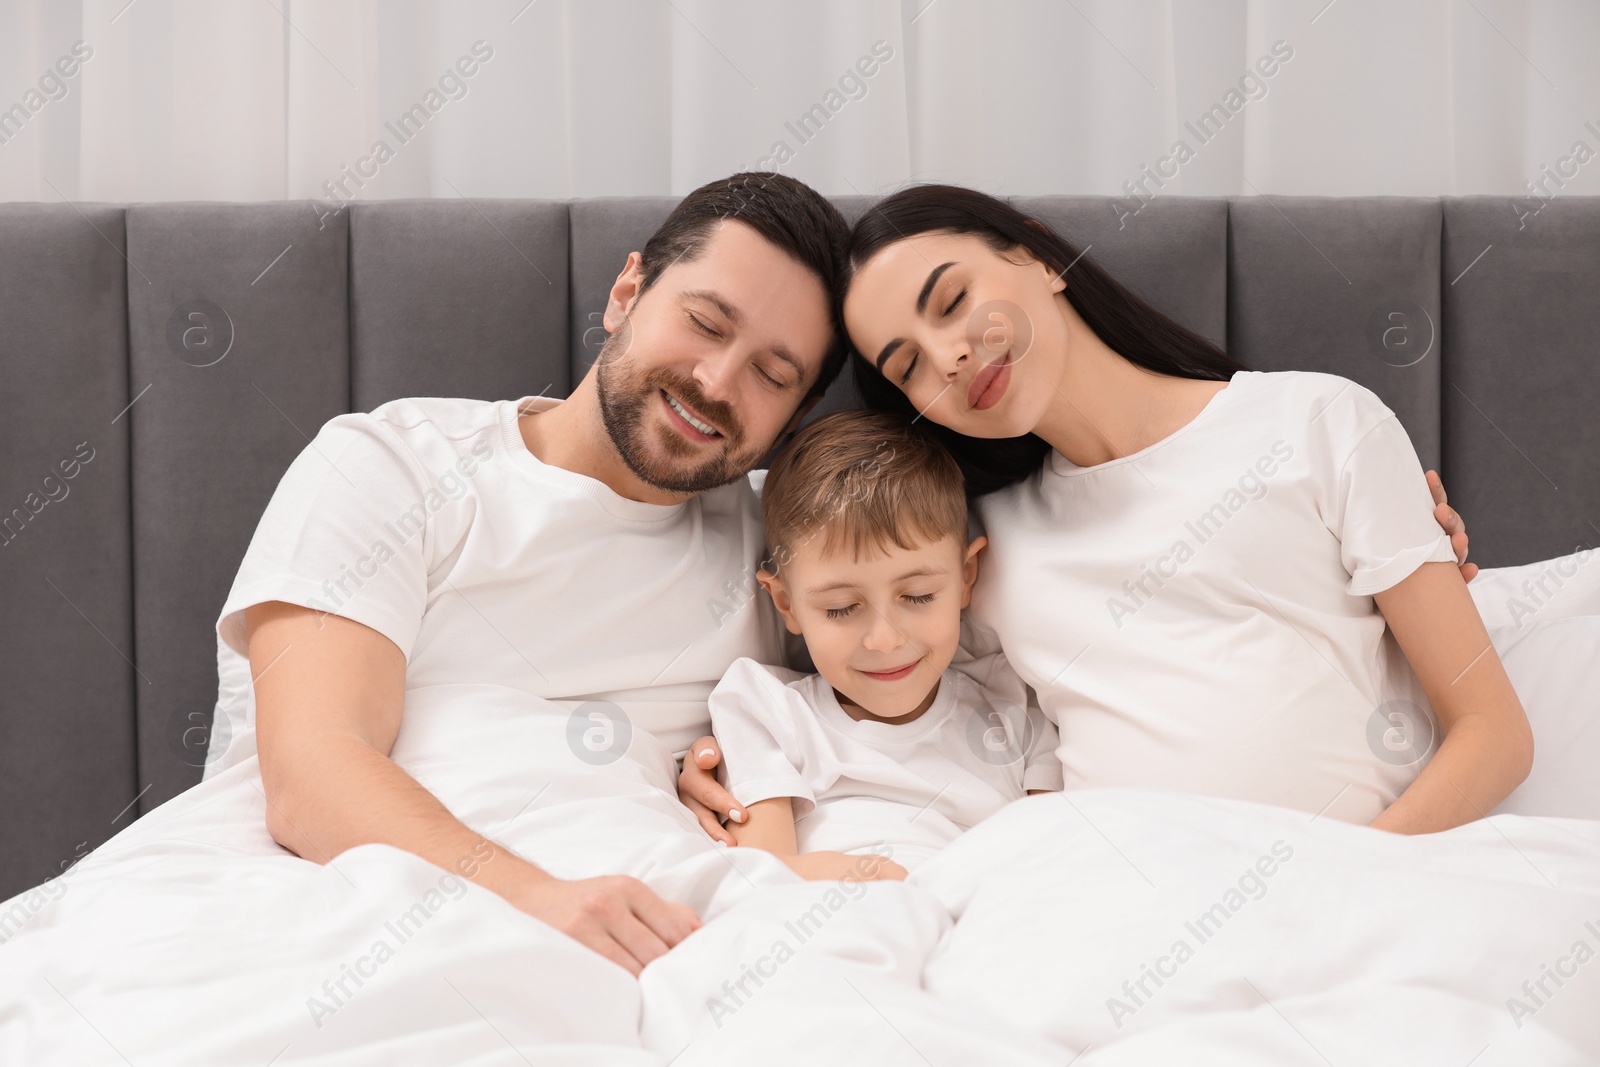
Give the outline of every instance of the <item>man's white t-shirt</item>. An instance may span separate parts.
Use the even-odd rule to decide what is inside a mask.
[[[890,857],[908,870],[1029,789],[1060,790],[1062,781],[1055,729],[1037,708],[1027,707],[1024,686],[998,653],[944,671],[933,704],[918,718],[902,725],[850,718],[824,677],[742,659],[733,664],[709,698],[714,731],[722,751],[728,790],[743,805],[783,796],[792,797],[800,851],[866,852],[887,843]]]
[[[1053,449],[1039,473],[977,502],[989,543],[970,609],[975,629],[998,643],[1059,729],[1066,788],[1138,786],[1252,800],[1368,823],[1398,796],[1425,764],[1426,738],[1396,736],[1415,726],[1420,691],[1371,596],[1400,582],[1427,561],[1454,562],[1450,541],[1432,517],[1433,502],[1413,446],[1393,413],[1372,392],[1342,377],[1312,372],[1238,372],[1191,423],[1149,448],[1093,467],[1077,467]]]
[[[768,660],[783,654],[776,614],[759,603],[754,575],[764,548],[755,486],[744,478],[671,506],[625,499],[596,479],[546,464],[529,452],[518,428],[518,413],[549,410],[557,398],[524,396],[520,401],[411,397],[329,420],[283,476],[258,525],[218,620],[220,689],[217,715],[228,724],[214,731],[207,775],[254,755],[253,704],[244,627],[244,608],[275,599],[351,618],[385,635],[405,654],[407,693],[431,686],[498,686],[578,707],[593,701],[615,737],[614,705],[628,720],[622,735],[644,730],[676,755],[709,729],[707,698],[730,664],[744,656]]]

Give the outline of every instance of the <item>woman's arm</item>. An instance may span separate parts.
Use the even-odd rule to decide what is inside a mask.
[[[1431,703],[1444,736],[1431,760],[1403,794],[1370,825],[1402,834],[1436,832],[1485,816],[1527,777],[1533,761],[1533,738],[1527,719],[1456,564],[1429,562],[1396,585],[1374,597]]]

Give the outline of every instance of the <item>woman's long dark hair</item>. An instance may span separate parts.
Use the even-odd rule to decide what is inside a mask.
[[[1056,273],[1071,271],[1065,297],[1085,323],[1107,346],[1130,362],[1157,373],[1193,379],[1226,380],[1243,367],[1219,347],[1156,310],[1043,223],[1030,218],[1006,201],[964,187],[933,184],[909,187],[878,202],[855,224],[850,237],[845,285],[871,256],[895,241],[934,230],[977,236],[1001,254],[1021,246]],[[978,497],[1018,482],[1038,471],[1052,447],[1033,432],[1020,437],[989,439],[968,437],[925,418],[920,420],[956,457],[966,477],[968,497]],[[918,413],[908,398],[852,346],[850,361],[857,388],[868,407],[914,417]]]

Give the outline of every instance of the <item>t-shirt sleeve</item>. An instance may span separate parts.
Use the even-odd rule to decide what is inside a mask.
[[[733,662],[709,698],[712,731],[723,753],[725,788],[743,805],[783,796],[796,798],[795,814],[797,818],[814,808],[815,796],[806,779],[806,759],[796,731],[795,703],[802,699],[783,682],[797,673],[763,666],[746,657]]]
[[[1024,735],[1027,740],[1023,756],[1023,788],[1059,791],[1063,788],[1064,774],[1057,753],[1059,734],[1057,729],[1038,705],[1035,692],[1015,671],[1002,651],[990,651],[974,658],[968,654],[972,648],[985,648],[997,643],[991,631],[974,624],[963,626],[963,637],[967,642],[958,648],[957,660],[953,665],[984,688],[992,699],[998,698],[1007,704],[1024,709],[1026,725]]]
[[[1064,771],[1058,755],[1059,735],[1057,728],[1044,713],[1033,698],[1033,692],[1030,687],[1027,711],[1032,741],[1025,753],[1023,784],[1025,790],[1061,791],[1064,786]]]
[[[417,458],[388,424],[368,413],[353,413],[332,418],[294,460],[278,484],[254,532],[216,625],[220,639],[242,655],[248,655],[243,611],[254,604],[277,600],[352,619],[388,637],[409,658],[420,627],[427,597],[427,561],[433,538],[430,510],[425,505],[426,474]]]
[[[962,610],[957,648],[951,665],[976,678],[981,683],[985,674],[993,668],[990,658],[1003,650],[996,631],[976,620],[970,608]],[[1004,662],[1002,657],[1000,669],[1009,671],[1009,664]]]
[[[1371,595],[1395,586],[1426,562],[1453,562],[1455,558],[1448,536],[1433,518],[1432,496],[1411,440],[1395,415],[1371,391],[1352,383],[1327,406],[1329,470],[1323,486],[1323,509],[1330,528],[1339,539],[1342,562],[1351,577],[1345,590],[1355,596]]]

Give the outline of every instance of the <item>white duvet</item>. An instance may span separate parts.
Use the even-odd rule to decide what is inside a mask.
[[[465,694],[412,690],[394,757],[468,824],[565,877],[627,872],[699,910],[707,924],[637,979],[487,892],[394,847],[367,844],[321,866],[286,853],[266,836],[257,760],[241,762],[145,816],[54,881],[0,906],[0,914],[27,913],[0,948],[0,1064],[192,1064],[964,1064],[1579,1065],[1600,1061],[1600,822],[1501,815],[1444,833],[1411,839],[1272,807],[1133,789],[1043,795],[1014,803],[919,869],[907,883],[802,883],[770,855],[715,847],[671,795],[671,760],[640,734],[627,759],[600,769],[578,760],[565,745],[566,708],[487,686],[472,695],[473,719],[443,713]]]

